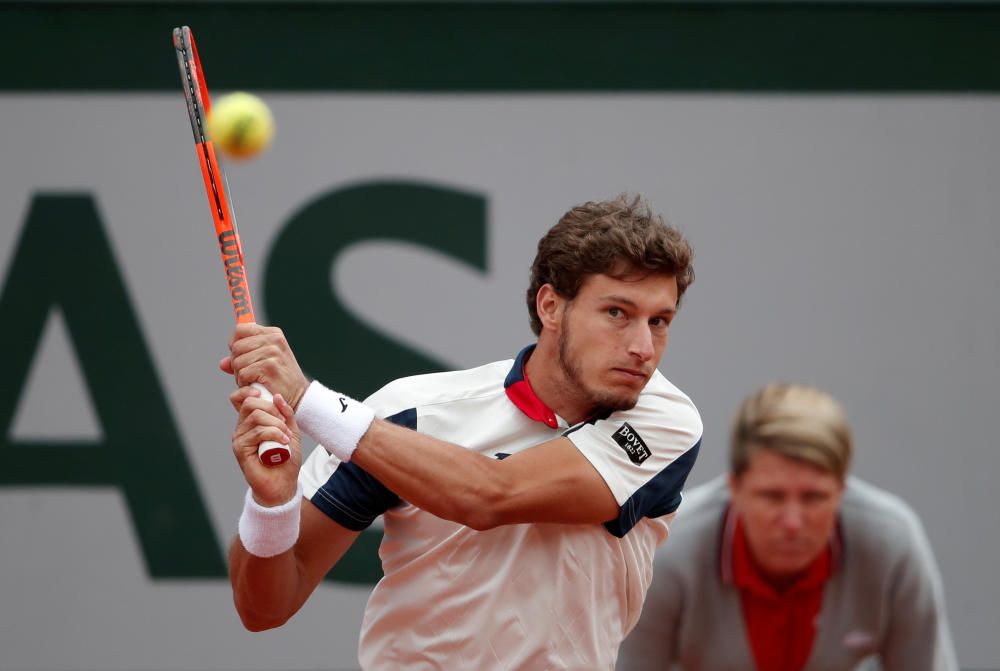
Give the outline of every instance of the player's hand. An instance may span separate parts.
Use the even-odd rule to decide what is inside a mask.
[[[296,492],[298,474],[301,464],[300,431],[294,419],[294,411],[281,395],[275,394],[273,403],[260,398],[260,391],[251,387],[242,387],[230,395],[230,400],[239,413],[239,419],[232,437],[233,452],[256,501],[263,506],[270,507],[280,505],[292,499]],[[264,440],[272,440],[289,446],[290,458],[280,465],[264,465],[258,457],[258,445]]]
[[[272,394],[284,397],[293,408],[297,407],[309,384],[294,355],[281,329],[253,324],[238,324],[229,342],[230,356],[220,361],[220,368],[225,372],[235,375],[238,386],[243,387],[256,382],[265,386]]]

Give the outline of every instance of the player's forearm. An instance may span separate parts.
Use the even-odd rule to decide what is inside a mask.
[[[281,626],[301,607],[301,600],[297,598],[301,591],[301,572],[294,553],[294,548],[274,557],[262,558],[250,554],[237,537],[232,542],[229,553],[229,570],[236,609],[245,627],[251,631],[260,631]]]
[[[505,524],[536,522],[579,524],[599,523],[614,518],[618,511],[617,501],[602,476],[568,439],[562,438],[547,441],[500,461],[422,433],[374,418],[374,412],[365,405],[314,382],[307,391],[295,414],[299,426],[342,461],[351,461],[374,477],[401,498],[439,517],[482,530]],[[567,498],[575,498],[575,506],[564,506]]]
[[[308,593],[299,555],[302,508],[301,488],[297,488],[295,495],[289,500],[276,506],[262,506],[256,501],[253,489],[248,489],[244,499],[244,508],[239,520],[237,537],[230,548],[230,571],[236,607],[245,626],[254,631],[280,626],[297,610]]]
[[[351,460],[376,478],[401,498],[434,515],[478,529],[487,529],[502,523],[498,513],[499,503],[510,490],[498,461],[435,438],[377,419],[367,430]]]

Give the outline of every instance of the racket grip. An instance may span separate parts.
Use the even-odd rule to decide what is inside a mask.
[[[274,466],[282,464],[290,458],[290,447],[275,441],[262,441],[258,447],[258,457],[263,464],[269,466]],[[262,384],[254,383],[251,386],[260,392],[260,397],[268,401],[273,401],[273,396]]]

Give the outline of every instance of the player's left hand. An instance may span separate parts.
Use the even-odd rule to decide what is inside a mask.
[[[293,409],[297,407],[309,384],[280,328],[238,323],[229,342],[230,356],[220,361],[220,367],[224,372],[235,375],[238,386],[242,387],[257,383],[264,385],[272,394],[279,394],[286,399]]]
[[[230,402],[238,411],[239,419],[232,437],[232,447],[234,455],[257,502],[268,507],[279,505],[291,500],[296,490],[297,478],[301,464],[300,431],[294,418],[294,411],[278,393],[271,402],[260,397],[260,391],[252,387],[243,387],[230,394]],[[272,440],[287,445],[290,451],[290,459],[279,465],[261,463],[258,453],[258,445],[264,440]]]

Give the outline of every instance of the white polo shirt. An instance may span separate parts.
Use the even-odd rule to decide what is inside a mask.
[[[372,592],[363,621],[359,657],[365,671],[432,669],[509,670],[577,669],[591,671],[613,668],[620,642],[636,622],[651,578],[654,549],[666,539],[669,521],[681,500],[681,490],[697,454],[703,429],[699,415],[691,400],[656,371],[631,410],[613,412],[570,427],[533,394],[523,370],[530,346],[515,358],[463,371],[416,376],[393,381],[366,400],[377,416],[498,459],[558,437],[566,435],[604,478],[620,506],[618,517],[600,525],[518,524],[479,531],[434,516],[403,501],[355,464],[340,462],[318,446],[299,473],[306,498],[344,527],[360,531],[384,514],[384,537],[379,551],[385,575]]]

